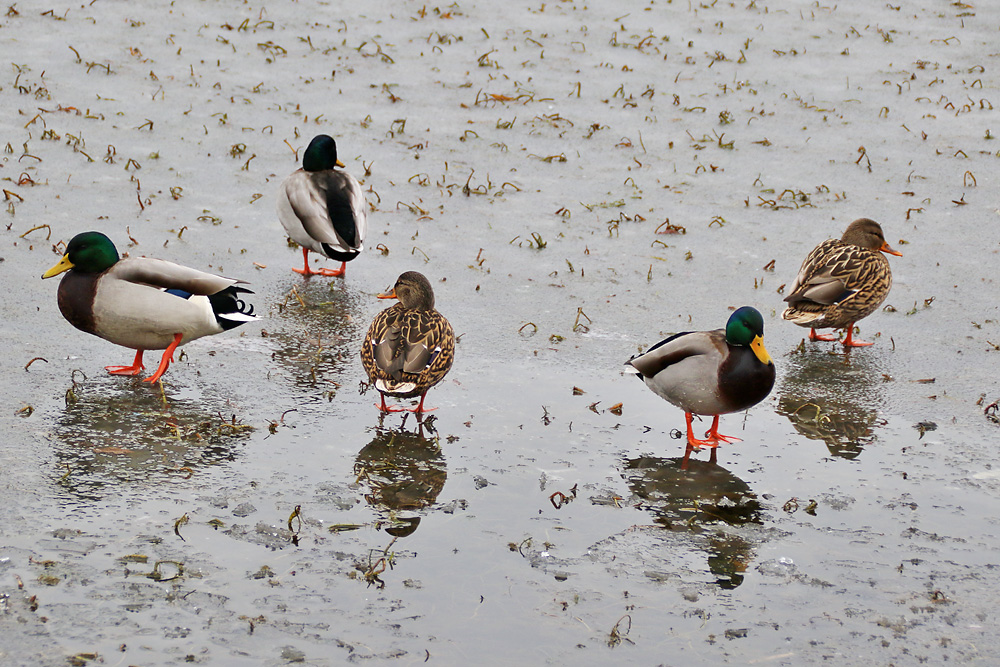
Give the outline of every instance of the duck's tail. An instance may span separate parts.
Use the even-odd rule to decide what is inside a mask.
[[[223,330],[228,330],[257,319],[255,315],[253,306],[239,297],[240,293],[253,294],[251,290],[235,286],[231,286],[207,297],[210,302],[217,321]]]

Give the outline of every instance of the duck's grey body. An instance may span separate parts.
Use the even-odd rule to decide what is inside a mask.
[[[277,205],[278,217],[288,236],[301,246],[337,261],[349,261],[363,251],[363,244],[367,231],[367,222],[365,208],[365,197],[357,180],[347,172],[330,169],[312,172],[299,169],[288,177],[282,184]]]
[[[165,350],[173,341],[176,334],[182,334],[181,345],[204,336],[216,334],[255,318],[241,306],[236,293],[249,291],[235,286],[241,281],[207,273],[162,260],[142,257],[121,259],[108,269],[98,274],[70,270],[63,277],[58,290],[58,305],[65,318],[77,328],[119,345],[139,350]]]
[[[688,413],[711,416],[741,411],[754,405],[767,396],[773,386],[775,374],[773,364],[761,364],[750,347],[729,345],[724,329],[699,332],[683,332],[658,343],[643,354],[635,356],[627,362],[654,393]]]

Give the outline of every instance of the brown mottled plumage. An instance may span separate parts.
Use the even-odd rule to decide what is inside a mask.
[[[378,298],[397,298],[400,302],[379,313],[372,322],[361,350],[362,362],[370,380],[381,395],[380,410],[384,412],[402,411],[402,408],[389,408],[384,401],[386,395],[402,398],[420,397],[420,404],[410,411],[418,414],[428,411],[423,405],[427,391],[443,379],[452,366],[455,352],[455,337],[451,325],[434,307],[434,294],[429,281],[421,273],[411,271],[400,274],[391,293],[380,294]]]
[[[803,263],[785,301],[789,304],[781,317],[801,326],[810,328],[810,339],[833,341],[835,337],[816,334],[816,328],[842,328],[848,331],[843,343],[846,347],[872,345],[866,342],[852,339],[854,323],[875,311],[887,297],[892,283],[890,265],[883,253],[902,256],[886,242],[880,225],[873,220],[862,218],[851,223],[841,238],[824,241],[811,251]]]

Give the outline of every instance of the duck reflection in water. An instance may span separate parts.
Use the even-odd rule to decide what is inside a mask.
[[[301,400],[314,401],[319,397],[330,401],[353,365],[357,339],[364,334],[355,315],[362,310],[362,295],[340,282],[329,284],[314,282],[295,283],[290,280],[282,288],[284,295],[276,306],[278,314],[269,321],[267,338],[273,360],[278,362],[288,380]],[[316,388],[324,389],[321,395]]]
[[[810,439],[822,441],[831,455],[852,460],[876,440],[875,428],[884,425],[885,421],[879,418],[879,408],[884,400],[884,385],[890,378],[880,367],[881,358],[876,355],[864,354],[850,358],[850,353],[835,354],[814,348],[804,348],[803,352],[788,356],[787,370],[780,385],[777,411],[788,418],[798,433]]]
[[[194,474],[199,467],[222,464],[235,460],[240,451],[236,446],[250,437],[254,429],[241,421],[224,400],[204,398],[197,401],[171,399],[168,404],[158,393],[138,392],[117,383],[109,388],[103,381],[92,383],[75,381],[67,395],[68,405],[57,419],[50,438],[58,465],[59,485],[75,497],[96,500],[121,493],[124,489],[141,488]]]
[[[622,475],[634,495],[640,499],[639,507],[653,514],[655,523],[671,531],[685,531],[704,538],[701,548],[707,552],[709,569],[717,578],[717,585],[729,589],[737,587],[743,582],[744,573],[754,556],[755,543],[748,537],[753,532],[737,530],[744,525],[763,525],[763,508],[756,495],[744,481],[716,463],[690,459],[685,467],[685,458],[640,457],[625,460]]]
[[[433,420],[425,418],[415,433],[402,429],[377,429],[374,439],[359,451],[354,467],[358,483],[363,486],[366,503],[380,511],[387,523],[386,532],[395,537],[404,537],[413,533],[420,524],[421,512],[434,505],[447,480],[447,468],[445,458],[435,438],[424,437],[425,424]]]

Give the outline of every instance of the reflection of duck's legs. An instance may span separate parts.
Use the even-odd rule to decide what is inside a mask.
[[[686,448],[685,453],[680,465],[680,470],[687,470],[691,453],[696,448],[691,444],[689,443]],[[717,445],[710,445],[709,446],[711,450],[709,462],[711,464],[717,464]]]
[[[742,440],[736,437],[723,435],[718,432],[719,416],[714,416],[712,425],[706,433],[706,438],[710,441],[714,442],[716,447],[721,442],[729,443],[738,442]]]
[[[686,448],[685,453],[680,465],[680,470],[687,470],[689,461],[690,455],[694,448],[689,443]],[[715,451],[713,448],[713,452]]]

